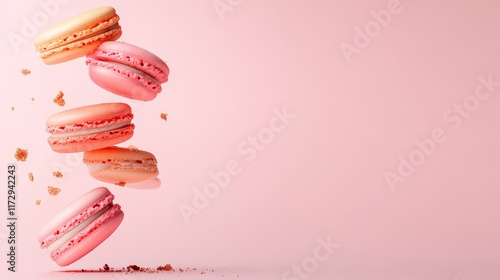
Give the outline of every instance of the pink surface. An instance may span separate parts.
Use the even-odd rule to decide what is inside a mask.
[[[370,0],[177,1],[39,1],[59,3],[44,23],[42,16],[34,29],[39,30],[70,16],[101,5],[113,5],[119,14],[125,42],[136,44],[167,60],[171,73],[161,93],[151,102],[134,101],[108,93],[89,80],[84,58],[48,67],[39,58],[31,42],[36,32],[22,26],[44,11],[38,0],[4,1],[0,14],[2,78],[5,82],[0,99],[0,114],[4,136],[0,150],[4,180],[7,162],[15,162],[13,155],[18,146],[29,150],[27,162],[18,162],[18,273],[8,273],[6,260],[9,233],[3,218],[0,229],[1,279],[281,279],[299,268],[310,280],[347,279],[497,280],[500,276],[500,172],[499,87],[500,77],[499,2],[491,0],[474,1]],[[103,102],[125,102],[133,108],[135,129],[134,137],[119,145],[150,151],[158,158],[161,186],[149,189],[130,189],[104,183],[114,194],[127,215],[119,228],[120,238],[112,237],[67,270],[96,269],[106,264],[118,268],[132,264],[154,267],[171,263],[174,268],[198,267],[198,271],[166,274],[52,272],[62,270],[39,249],[36,234],[52,214],[99,183],[89,175],[81,154],[55,154],[46,143],[45,121],[48,116],[64,109]],[[0,218],[7,216],[6,188],[4,184],[0,198]],[[51,102],[60,89],[65,93],[66,105],[63,109]],[[52,197],[46,191],[48,185],[61,188],[60,195]],[[26,39],[11,45],[12,33]],[[329,251],[320,246],[330,237],[332,244]],[[62,170],[64,178],[53,177],[53,170]],[[19,71],[26,67],[33,72],[25,77]],[[27,172],[33,172],[34,182],[28,180]],[[167,122],[158,116],[168,112]],[[211,269],[202,276],[200,269]],[[391,186],[385,176],[393,177]]]

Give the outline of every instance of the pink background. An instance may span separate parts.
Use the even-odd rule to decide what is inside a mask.
[[[7,227],[0,226],[1,279],[66,279],[66,275],[37,244],[37,231],[51,216],[75,198],[97,186],[108,186],[127,215],[121,226],[101,247],[66,269],[96,269],[105,263],[118,268],[132,264],[155,267],[169,263],[175,268],[216,269],[202,276],[199,272],[166,274],[170,277],[194,279],[282,279],[287,270],[314,255],[317,239],[329,237],[340,245],[306,277],[316,279],[498,279],[500,275],[500,132],[497,124],[500,117],[500,86],[456,129],[442,115],[473,95],[481,77],[500,81],[499,1],[441,1],[401,0],[399,10],[383,28],[373,31],[369,42],[347,60],[339,46],[344,42],[354,46],[355,28],[373,24],[371,11],[386,9],[391,0],[318,0],[229,1],[235,6],[220,19],[211,1],[61,1],[58,11],[38,30],[89,9],[104,5],[115,6],[124,32],[119,40],[138,45],[165,59],[171,69],[170,79],[157,99],[146,103],[120,98],[97,87],[90,81],[83,58],[53,66],[45,66],[31,44],[32,38],[15,49],[8,41],[10,32],[21,36],[22,20],[43,11],[36,0],[1,2],[1,74],[4,85],[0,98],[3,134],[0,169],[5,170],[17,147],[29,149],[28,161],[18,163],[18,273],[7,273],[5,261]],[[134,145],[155,154],[159,162],[161,187],[142,190],[100,183],[89,176],[79,154],[56,154],[46,144],[45,118],[58,111],[88,104],[118,101],[132,105],[137,134],[121,146]],[[179,211],[180,204],[192,205],[193,192],[211,181],[210,172],[220,171],[232,160],[239,163],[242,171],[187,224]],[[397,171],[400,156],[407,158],[418,149],[414,141],[431,137],[433,129],[442,128],[447,138],[411,175],[391,189],[383,174]],[[269,126],[274,111],[285,109],[296,117],[248,162],[237,147]],[[165,274],[75,273],[73,279],[164,279]],[[2,226],[6,217],[6,187],[1,187],[0,214]],[[66,106],[62,108],[51,102],[60,89],[65,93]],[[48,196],[47,185],[63,189],[57,197]],[[57,166],[65,166],[61,180],[51,175]],[[158,117],[161,112],[169,113],[167,123]],[[26,77],[19,72],[26,67],[33,72]],[[32,171],[36,180],[29,183],[27,173]]]

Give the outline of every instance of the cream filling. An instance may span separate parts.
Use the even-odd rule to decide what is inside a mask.
[[[106,169],[108,169],[115,165],[119,165],[123,167],[127,166],[138,167],[152,167],[156,166],[155,164],[151,164],[132,162],[125,162],[121,163],[113,163],[99,164],[101,163],[95,164],[88,164],[88,169],[89,173],[92,173],[100,171]]]
[[[62,246],[71,239],[82,230],[91,223],[98,218],[105,212],[112,207],[112,205],[108,205],[102,209],[82,222],[77,226],[72,229],[57,239],[51,244],[47,247],[48,252],[51,254]]]
[[[120,123],[103,127],[101,127],[90,129],[85,129],[71,132],[59,133],[54,133],[53,132],[52,137],[59,137],[63,138],[72,137],[90,134],[98,133],[117,129],[127,126],[131,124],[131,121],[127,121],[129,122]]]
[[[90,38],[103,34],[119,27],[119,23],[118,22],[113,25],[97,32],[89,34],[78,39],[79,40],[84,40]]]

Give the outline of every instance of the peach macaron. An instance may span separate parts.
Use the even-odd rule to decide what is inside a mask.
[[[81,152],[109,147],[127,140],[133,136],[135,126],[132,123],[133,115],[130,106],[124,103],[102,103],[100,104],[90,105],[62,111],[48,117],[46,121],[46,131],[51,133],[48,142],[51,148],[56,152],[64,153],[75,152]]]
[[[55,64],[65,62],[89,54],[103,42],[115,40],[121,36],[122,32],[119,22],[119,17],[113,7],[106,6],[104,7],[96,8],[62,21],[48,28],[38,35],[34,40],[35,46],[45,64]]]
[[[115,184],[122,186],[128,183],[135,183],[145,181],[156,178],[159,173],[155,156],[152,153],[134,148],[109,147],[85,152],[83,156],[83,160],[86,165],[91,176],[100,181]]]

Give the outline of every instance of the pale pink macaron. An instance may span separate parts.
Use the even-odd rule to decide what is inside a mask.
[[[103,149],[89,151],[85,152],[83,160],[85,164],[87,164],[90,175],[96,179],[104,182],[117,184],[118,185],[123,186],[128,183],[133,183],[145,181],[156,178],[159,173],[155,156],[151,153],[133,148],[108,147]]]
[[[80,152],[108,147],[126,141],[132,137],[134,130],[134,125],[131,123],[133,116],[130,106],[124,103],[104,103],[80,107],[71,109],[57,113],[49,117],[46,122],[47,127],[46,129],[51,135],[48,139],[48,143],[54,151],[63,153],[72,152]]]
[[[118,227],[124,218],[124,214],[119,204],[113,204],[114,196],[107,188],[100,187],[90,191],[74,201],[50,219],[39,232],[38,238],[41,248],[48,250],[52,259],[60,266],[66,266],[78,260],[93,250],[109,237]]]
[[[169,69],[166,63],[160,58],[154,54],[142,48],[129,44],[121,42],[108,41],[103,43],[88,56],[86,62],[89,67],[89,75],[92,81],[99,86],[109,91],[118,95],[133,99],[145,101],[153,100],[162,90],[161,84],[168,81]]]

